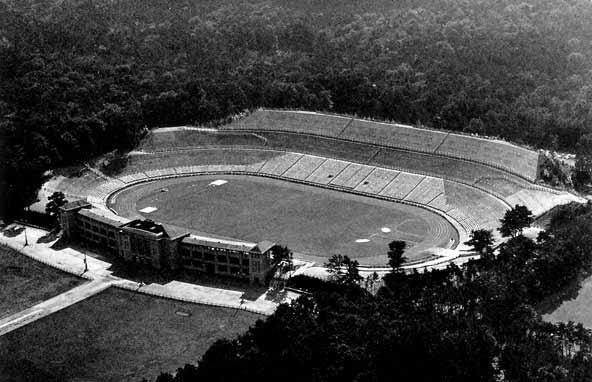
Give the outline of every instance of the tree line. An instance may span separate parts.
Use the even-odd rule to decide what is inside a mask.
[[[168,0],[89,1],[9,0],[0,3],[0,215],[15,214],[32,201],[47,169],[76,163],[112,150],[130,148],[140,140],[146,126],[211,123],[258,106],[330,111],[500,137],[539,147],[580,152],[589,159],[579,161],[578,184],[587,184],[592,167],[587,150],[592,124],[592,73],[591,68],[592,4],[588,1],[446,0],[410,0],[393,3],[386,0],[356,1],[314,0],[299,2],[272,0],[267,2]]]

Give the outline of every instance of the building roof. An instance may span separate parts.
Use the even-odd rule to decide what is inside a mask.
[[[91,207],[91,204],[89,203],[85,200],[79,199],[81,200],[77,200],[70,202],[69,202],[60,207],[61,210],[66,211],[70,211],[78,209]]]
[[[180,227],[168,224],[162,223],[160,223],[164,228],[166,232],[171,240],[176,240],[182,237],[189,235],[190,233],[187,229]]]
[[[166,224],[158,223],[148,219],[137,219],[125,224],[123,228],[141,231],[141,232],[151,234],[149,235],[164,237],[174,240],[178,239],[189,234],[185,229],[178,227]]]
[[[131,229],[143,232],[143,233],[147,233],[154,236],[164,236],[168,237],[166,231],[162,225],[151,220],[136,219],[136,220],[131,221],[123,226],[122,228]]]
[[[250,251],[257,245],[254,243],[237,241],[214,238],[204,236],[200,236],[191,234],[183,239],[182,242],[189,244],[207,246],[222,248],[230,250],[241,251]]]
[[[275,246],[277,244],[270,241],[264,240],[257,243],[256,248],[260,253],[264,253],[268,251]]]
[[[119,216],[99,209],[94,208],[92,209],[82,209],[78,212],[80,215],[88,217],[93,220],[107,224],[114,227],[119,227],[129,222],[129,220]]]

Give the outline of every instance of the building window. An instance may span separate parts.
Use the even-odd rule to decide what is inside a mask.
[[[217,270],[218,272],[222,272],[224,273],[228,272],[228,267],[224,265],[219,265],[217,266]]]
[[[210,261],[214,261],[214,255],[210,253],[206,253],[205,256],[205,260]]]
[[[240,263],[240,259],[236,257],[229,257],[229,263],[233,265],[239,265]]]
[[[217,261],[220,263],[227,263],[227,259],[225,255],[218,255],[217,257]]]

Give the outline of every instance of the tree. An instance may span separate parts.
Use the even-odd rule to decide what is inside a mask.
[[[525,206],[515,205],[514,208],[507,211],[502,219],[500,219],[501,225],[498,229],[503,237],[515,237],[522,232],[523,228],[530,226],[534,220],[534,217],[531,211]]]
[[[60,212],[59,209],[68,202],[65,197],[65,195],[61,192],[55,192],[50,196],[48,198],[49,202],[46,205],[45,210],[47,214],[56,219],[56,223],[58,221]]]
[[[341,284],[352,284],[360,282],[362,278],[359,273],[359,269],[358,268],[359,264],[357,260],[353,260],[346,256],[336,254],[331,257],[325,265],[330,275],[330,278],[334,281]]]
[[[274,250],[273,263],[276,267],[283,263],[285,264],[286,262],[290,264],[292,263],[293,254],[292,252],[288,247],[284,246],[277,246]]]
[[[482,254],[486,254],[491,252],[492,246],[494,242],[493,236],[491,230],[481,229],[473,230],[470,235],[470,239],[463,244],[465,244],[473,247],[474,251]]]
[[[365,289],[370,291],[370,293],[374,294],[375,292],[377,283],[379,279],[379,276],[375,270],[374,272],[366,277],[364,283]]]
[[[363,279],[359,273],[359,262],[356,260],[352,260],[348,258],[350,257],[345,256],[345,260],[346,270],[345,276],[343,280],[343,283],[351,285],[352,284],[358,284]]]
[[[399,270],[402,265],[407,259],[404,254],[406,247],[406,242],[402,241],[394,240],[389,245],[389,250],[387,253],[389,260],[389,266],[395,271]]]
[[[571,178],[573,184],[575,189],[579,191],[585,191],[587,187],[592,181],[592,155],[588,154],[578,154],[576,157],[576,161],[574,169]]]

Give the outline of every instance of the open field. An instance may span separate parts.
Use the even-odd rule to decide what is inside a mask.
[[[35,261],[11,249],[0,246],[0,319],[31,307],[38,303],[60,294],[83,283],[84,280]]]
[[[252,313],[230,309],[183,303],[111,288],[106,291],[6,335],[0,338],[0,381],[28,381],[32,380],[55,381],[77,380],[110,381],[129,381],[138,382],[145,378],[152,380],[162,371],[173,371],[186,363],[196,363],[213,342],[220,338],[233,338],[243,332],[261,316]]]
[[[127,189],[118,195],[114,209],[123,216],[137,216],[140,210],[147,207],[156,207],[157,211],[140,215],[156,220],[199,231],[256,242],[265,239],[277,242],[322,263],[333,254],[344,254],[358,259],[362,264],[383,265],[387,262],[386,254],[389,242],[396,239],[408,241],[409,249],[406,254],[411,261],[426,256],[424,250],[432,247],[449,245],[451,239],[458,241],[458,234],[446,220],[438,215],[420,208],[347,193],[266,178],[237,176],[197,176],[146,183]],[[214,187],[208,184],[217,179],[228,180],[226,184]],[[161,192],[165,187],[168,192]]]

